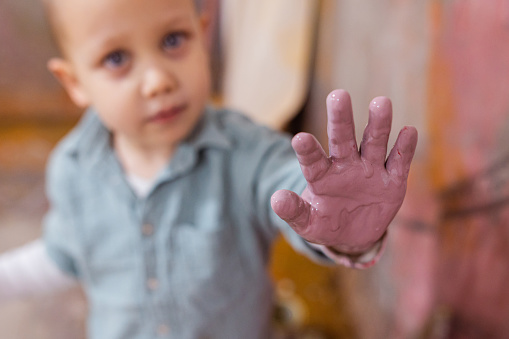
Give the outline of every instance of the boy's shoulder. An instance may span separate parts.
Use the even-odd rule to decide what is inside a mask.
[[[96,114],[91,110],[87,110],[76,125],[59,141],[51,153],[48,166],[53,167],[67,168],[78,158],[80,153],[89,153],[99,144],[108,143],[108,133],[106,129],[102,124]]]
[[[226,108],[208,108],[206,115],[206,123],[211,125],[232,144],[234,148],[249,148],[277,143],[288,143],[290,139],[289,135],[272,129],[256,122],[238,111]]]

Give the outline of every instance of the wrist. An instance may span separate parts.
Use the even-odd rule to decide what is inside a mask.
[[[345,255],[349,256],[353,258],[363,256],[363,255],[379,248],[380,245],[386,236],[387,232],[386,230],[379,239],[371,243],[365,245],[359,246],[326,246],[328,250],[339,255]]]
[[[364,252],[348,253],[338,251],[336,247],[322,246],[322,252],[336,263],[343,265],[347,267],[359,269],[363,269],[368,268],[375,264],[380,258],[384,251],[387,241],[387,230],[379,240],[374,243],[371,247],[366,249]]]

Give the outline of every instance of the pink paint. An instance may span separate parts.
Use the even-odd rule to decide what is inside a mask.
[[[454,88],[453,97],[457,116],[454,122],[447,131],[449,135],[448,142],[460,151],[466,173],[471,175],[483,170],[489,162],[498,157],[498,148],[506,146],[499,144],[507,142],[506,131],[500,131],[501,127],[508,126],[506,122],[509,105],[509,40],[509,0],[494,0],[487,2],[480,0],[454,2],[447,18],[449,24],[443,37],[442,48],[449,60]]]
[[[509,155],[509,28],[508,24],[509,0],[472,0],[467,1],[453,1],[442,5],[444,12],[440,23],[436,48],[431,54],[439,67],[431,71],[446,71],[439,76],[433,75],[430,87],[446,89],[430,98],[430,106],[440,111],[430,110],[429,122],[432,135],[429,158],[433,160],[431,172],[424,164],[418,178],[413,181],[414,205],[407,205],[411,200],[407,199],[404,208],[409,216],[392,232],[395,251],[393,266],[398,293],[395,318],[406,333],[416,333],[430,323],[431,307],[442,307],[435,314],[443,317],[442,321],[449,332],[443,338],[506,338],[509,331],[509,303],[507,259],[509,255],[509,205],[505,203],[509,194],[509,182],[507,178],[509,163],[500,161]],[[419,231],[412,235],[408,230],[414,219],[426,226],[426,231]]]
[[[388,141],[392,119],[392,106],[390,100],[384,97],[374,98],[370,105],[369,119],[359,151],[356,142],[351,100],[349,94],[342,90],[335,90],[327,97],[328,131],[330,157],[326,156],[325,152],[314,136],[303,132],[295,136],[292,143],[308,185],[301,196],[289,191],[281,190],[273,194],[271,202],[273,210],[291,226],[297,233],[310,242],[325,245],[343,253],[361,253],[373,246],[382,236],[402,204],[405,195],[407,178],[417,142],[417,130],[412,127],[406,127],[400,133],[393,149],[386,160]]]

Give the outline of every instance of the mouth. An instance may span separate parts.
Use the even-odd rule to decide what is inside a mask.
[[[148,118],[148,122],[155,123],[164,123],[172,121],[178,117],[182,112],[184,112],[187,107],[186,103],[181,105],[175,106],[174,106],[168,109],[164,109],[159,111],[154,115]]]

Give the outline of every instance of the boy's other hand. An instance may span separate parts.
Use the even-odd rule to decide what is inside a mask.
[[[413,127],[406,127],[402,129],[392,150],[386,160],[387,147],[392,121],[392,104],[388,98],[378,97],[372,100],[369,111],[369,119],[359,151],[356,140],[351,101],[349,94],[343,90],[334,90],[327,98],[329,158],[312,134],[300,133],[293,138],[292,145],[295,151],[308,184],[301,196],[291,191],[281,190],[274,193],[271,200],[273,210],[301,236],[309,242],[321,244],[345,254],[359,254],[369,249],[381,238],[402,204],[405,194],[408,174],[417,143],[417,130]]]

